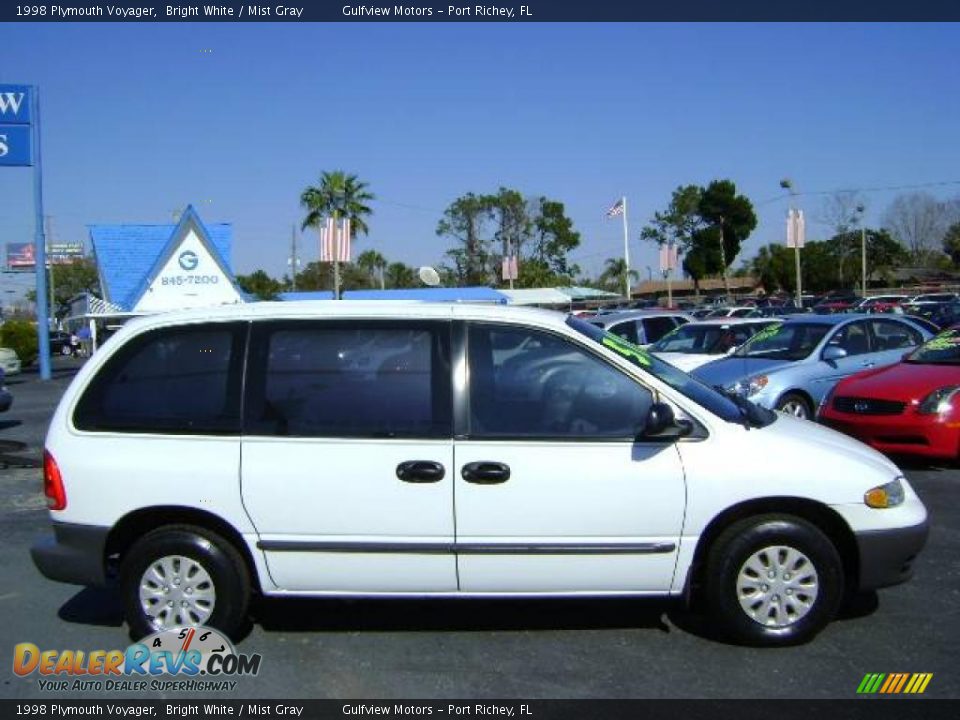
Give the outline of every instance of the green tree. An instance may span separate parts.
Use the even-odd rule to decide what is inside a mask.
[[[263,269],[259,269],[248,275],[236,275],[237,284],[246,292],[256,296],[259,300],[273,300],[284,288],[283,283],[271,277]]]
[[[26,320],[9,319],[0,326],[0,346],[13,349],[24,365],[28,365],[34,362],[38,356],[38,346],[39,342],[36,325]]]
[[[484,226],[492,217],[493,213],[490,196],[478,195],[471,192],[454,200],[445,211],[443,218],[439,221],[436,231],[437,236],[453,238],[459,245],[447,251],[446,256],[453,264],[453,268],[447,268],[451,276],[456,278],[456,284],[461,286],[488,285],[494,276],[489,248],[489,239],[484,237]]]
[[[661,245],[676,244],[679,253],[685,253],[692,249],[695,233],[702,228],[703,221],[700,215],[700,204],[704,189],[696,185],[678,186],[674,191],[666,211],[655,213],[653,219],[641,230],[641,238]]]
[[[625,278],[627,267],[624,258],[607,258],[605,261],[605,266],[598,280],[599,284],[603,287],[613,292],[621,293],[625,285]],[[629,272],[630,279],[636,281],[638,278],[638,273],[631,269]]]
[[[349,218],[351,225],[351,234],[356,237],[368,234],[369,229],[365,219],[372,214],[371,208],[366,204],[376,198],[368,191],[368,184],[360,181],[356,175],[338,171],[322,172],[318,186],[309,186],[301,193],[300,204],[308,212],[302,223],[301,230],[309,227],[320,228],[327,217],[332,217],[336,219]],[[335,260],[332,264],[333,268],[335,297],[339,297],[340,285],[339,262]]]
[[[949,255],[952,261],[956,265],[960,265],[960,221],[950,226],[945,233],[942,244],[944,252]]]
[[[717,247],[720,257],[720,270],[723,274],[726,292],[729,297],[728,267],[735,261],[743,242],[757,226],[757,220],[751,201],[744,196],[737,194],[736,185],[730,180],[715,180],[704,189],[701,195],[698,210],[702,222],[709,227],[694,233],[694,241]]]
[[[380,288],[384,290],[385,286],[384,272],[389,263],[386,259],[380,252],[373,250],[367,250],[360,254],[357,259],[357,266],[367,274],[370,280],[371,287],[378,283]]]
[[[63,308],[71,299],[80,294],[89,293],[100,295],[101,291],[98,272],[96,264],[92,258],[83,257],[68,263],[60,263],[51,265],[51,270],[54,293],[54,302],[57,307],[50,309],[61,316],[63,312],[56,312],[59,308]],[[36,301],[35,290],[29,290],[26,298],[32,302]]]
[[[387,287],[392,288],[410,288],[417,287],[418,281],[416,271],[412,268],[400,262],[389,263],[385,271],[385,279]]]
[[[519,191],[501,187],[497,194],[487,197],[487,201],[491,209],[497,224],[495,238],[500,248],[499,260],[513,254],[519,258],[523,256],[524,245],[532,238],[534,222],[530,215],[527,202]]]
[[[525,264],[529,266],[538,263],[546,272],[540,272],[546,279],[548,273],[554,277],[536,285],[520,285],[530,287],[552,284],[569,284],[572,277],[579,273],[579,267],[569,264],[568,254],[580,245],[580,233],[574,230],[572,220],[566,216],[564,203],[541,197],[539,201],[539,210],[534,223],[535,231],[533,252]],[[522,267],[519,274],[523,274]]]

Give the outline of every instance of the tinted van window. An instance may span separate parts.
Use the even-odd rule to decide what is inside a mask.
[[[618,439],[633,440],[653,401],[651,392],[639,383],[595,356],[560,337],[526,328],[477,324],[470,327],[468,338],[468,354],[470,373],[470,436],[474,438],[499,438],[510,437],[581,440],[594,439]],[[497,351],[502,346],[517,347],[517,351],[507,355]]]
[[[452,434],[448,328],[441,324],[389,324],[299,321],[256,324],[253,334],[247,384],[247,411],[244,431],[249,434],[312,437],[448,437]]]
[[[189,434],[234,434],[240,431],[240,392],[245,325],[233,323],[167,328],[146,333],[131,340],[108,360],[82,396],[74,412],[74,424],[80,430]]]

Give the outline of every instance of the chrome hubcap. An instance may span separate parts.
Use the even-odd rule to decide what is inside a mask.
[[[792,400],[783,404],[780,410],[784,413],[802,419],[808,419],[808,414],[807,409],[803,403],[799,401],[792,401]]]
[[[142,575],[139,587],[139,596],[142,610],[153,626],[158,630],[176,627],[202,625],[209,619],[214,609],[216,598],[214,584],[208,572],[196,560],[183,556],[166,556],[153,562]]]
[[[741,608],[754,621],[767,627],[776,628],[788,627],[803,618],[814,607],[819,589],[816,569],[808,557],[794,548],[786,546],[769,546],[758,551],[748,558],[738,573],[736,591]]]

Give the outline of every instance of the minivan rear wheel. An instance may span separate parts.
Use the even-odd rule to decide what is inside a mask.
[[[241,628],[246,619],[250,593],[250,578],[245,562],[235,547],[215,532],[196,526],[177,525],[162,527],[152,531],[136,542],[126,554],[121,566],[120,579],[122,599],[131,636],[137,639],[160,630],[186,626],[201,626],[213,627],[231,637]]]
[[[705,589],[710,614],[720,632],[736,642],[760,646],[779,646],[803,643],[811,639],[830,622],[839,607],[844,587],[842,563],[836,548],[817,527],[800,518],[787,515],[767,515],[746,519],[732,525],[719,536],[709,551]]]

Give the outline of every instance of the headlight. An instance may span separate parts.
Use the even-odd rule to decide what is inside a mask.
[[[896,507],[904,502],[904,489],[899,477],[892,481],[883,485],[873,488],[866,492],[864,496],[864,501],[867,506],[879,509]]]
[[[751,397],[761,391],[768,384],[768,377],[765,375],[760,375],[746,380],[737,382],[731,388],[732,391],[744,397]]]
[[[951,385],[940,388],[929,394],[918,406],[917,411],[920,414],[933,414],[944,413],[950,409],[950,403],[953,398],[960,389],[960,386],[955,385]]]

